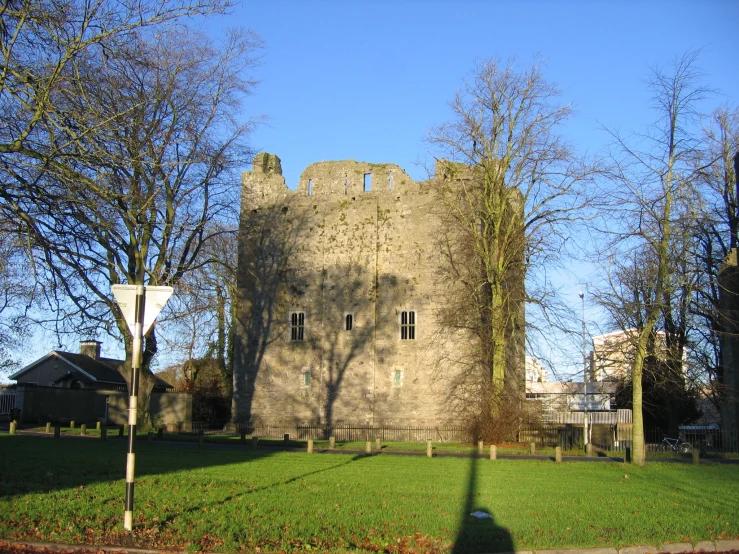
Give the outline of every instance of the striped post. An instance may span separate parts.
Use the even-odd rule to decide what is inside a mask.
[[[132,532],[133,524],[134,490],[135,456],[135,448],[137,421],[138,414],[137,409],[140,369],[142,354],[143,325],[145,302],[144,289],[143,285],[138,285],[136,289],[135,303],[135,315],[132,352],[132,360],[129,397],[129,435],[126,471],[126,487],[124,517],[124,529]]]

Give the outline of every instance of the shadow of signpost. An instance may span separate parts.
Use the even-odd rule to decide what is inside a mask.
[[[479,492],[477,483],[479,458],[474,455],[470,458],[469,473],[465,501],[460,516],[460,523],[458,533],[451,553],[456,554],[507,552],[515,551],[512,537],[506,529],[497,525],[494,516],[489,508],[485,506],[485,500]],[[470,514],[481,512],[489,515],[489,517],[478,518]]]

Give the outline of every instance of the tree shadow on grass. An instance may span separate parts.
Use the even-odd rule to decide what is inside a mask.
[[[451,554],[460,554],[506,552],[515,552],[514,544],[512,536],[506,529],[497,525],[491,510],[484,505],[484,499],[478,491],[477,481],[480,459],[473,455],[470,459],[469,473],[466,494],[466,500],[461,511],[459,530]],[[491,517],[480,518],[470,515],[477,512],[483,512]]]
[[[235,494],[220,500],[216,500],[195,505],[180,513],[173,514],[162,521],[165,524],[178,518],[184,513],[192,513],[199,512],[206,508],[210,510],[234,501],[234,500],[247,497],[248,495],[264,491],[276,487],[289,485],[308,477],[343,467],[366,457],[363,455],[356,455],[351,458],[342,462],[334,464],[330,466],[296,475],[290,478],[274,482],[267,485],[252,487],[243,492]]]
[[[57,440],[49,438],[19,435],[15,436],[0,436],[0,497],[9,497],[31,493],[46,493],[58,490],[83,487],[97,483],[119,481],[125,478],[127,441],[111,439],[104,441],[97,439],[68,438]],[[281,451],[276,449],[254,448],[247,446],[215,445],[199,448],[195,445],[151,442],[138,439],[136,450],[136,479],[185,471],[247,463],[269,457]],[[276,481],[268,486],[276,486],[298,480],[313,473],[326,471],[355,461],[354,457],[347,461],[303,474],[298,471],[289,478]]]

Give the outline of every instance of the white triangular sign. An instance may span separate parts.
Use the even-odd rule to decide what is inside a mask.
[[[168,286],[144,286],[145,305],[144,308],[144,320],[142,323],[142,334],[146,334],[174,291],[173,288]],[[137,285],[112,285],[112,291],[127,323],[132,333],[135,333],[135,305]]]

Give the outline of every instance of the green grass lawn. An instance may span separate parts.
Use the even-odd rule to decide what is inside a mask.
[[[381,550],[389,552],[433,551],[486,552],[525,549],[608,546],[739,538],[739,465],[702,465],[651,463],[642,469],[618,463],[597,463],[467,459],[299,453],[265,449],[181,446],[144,441],[138,442],[134,533],[122,530],[126,441],[58,440],[37,437],[0,435],[0,539],[47,541],[235,552],[242,550]],[[489,512],[494,518],[478,520],[468,514],[477,510]]]

